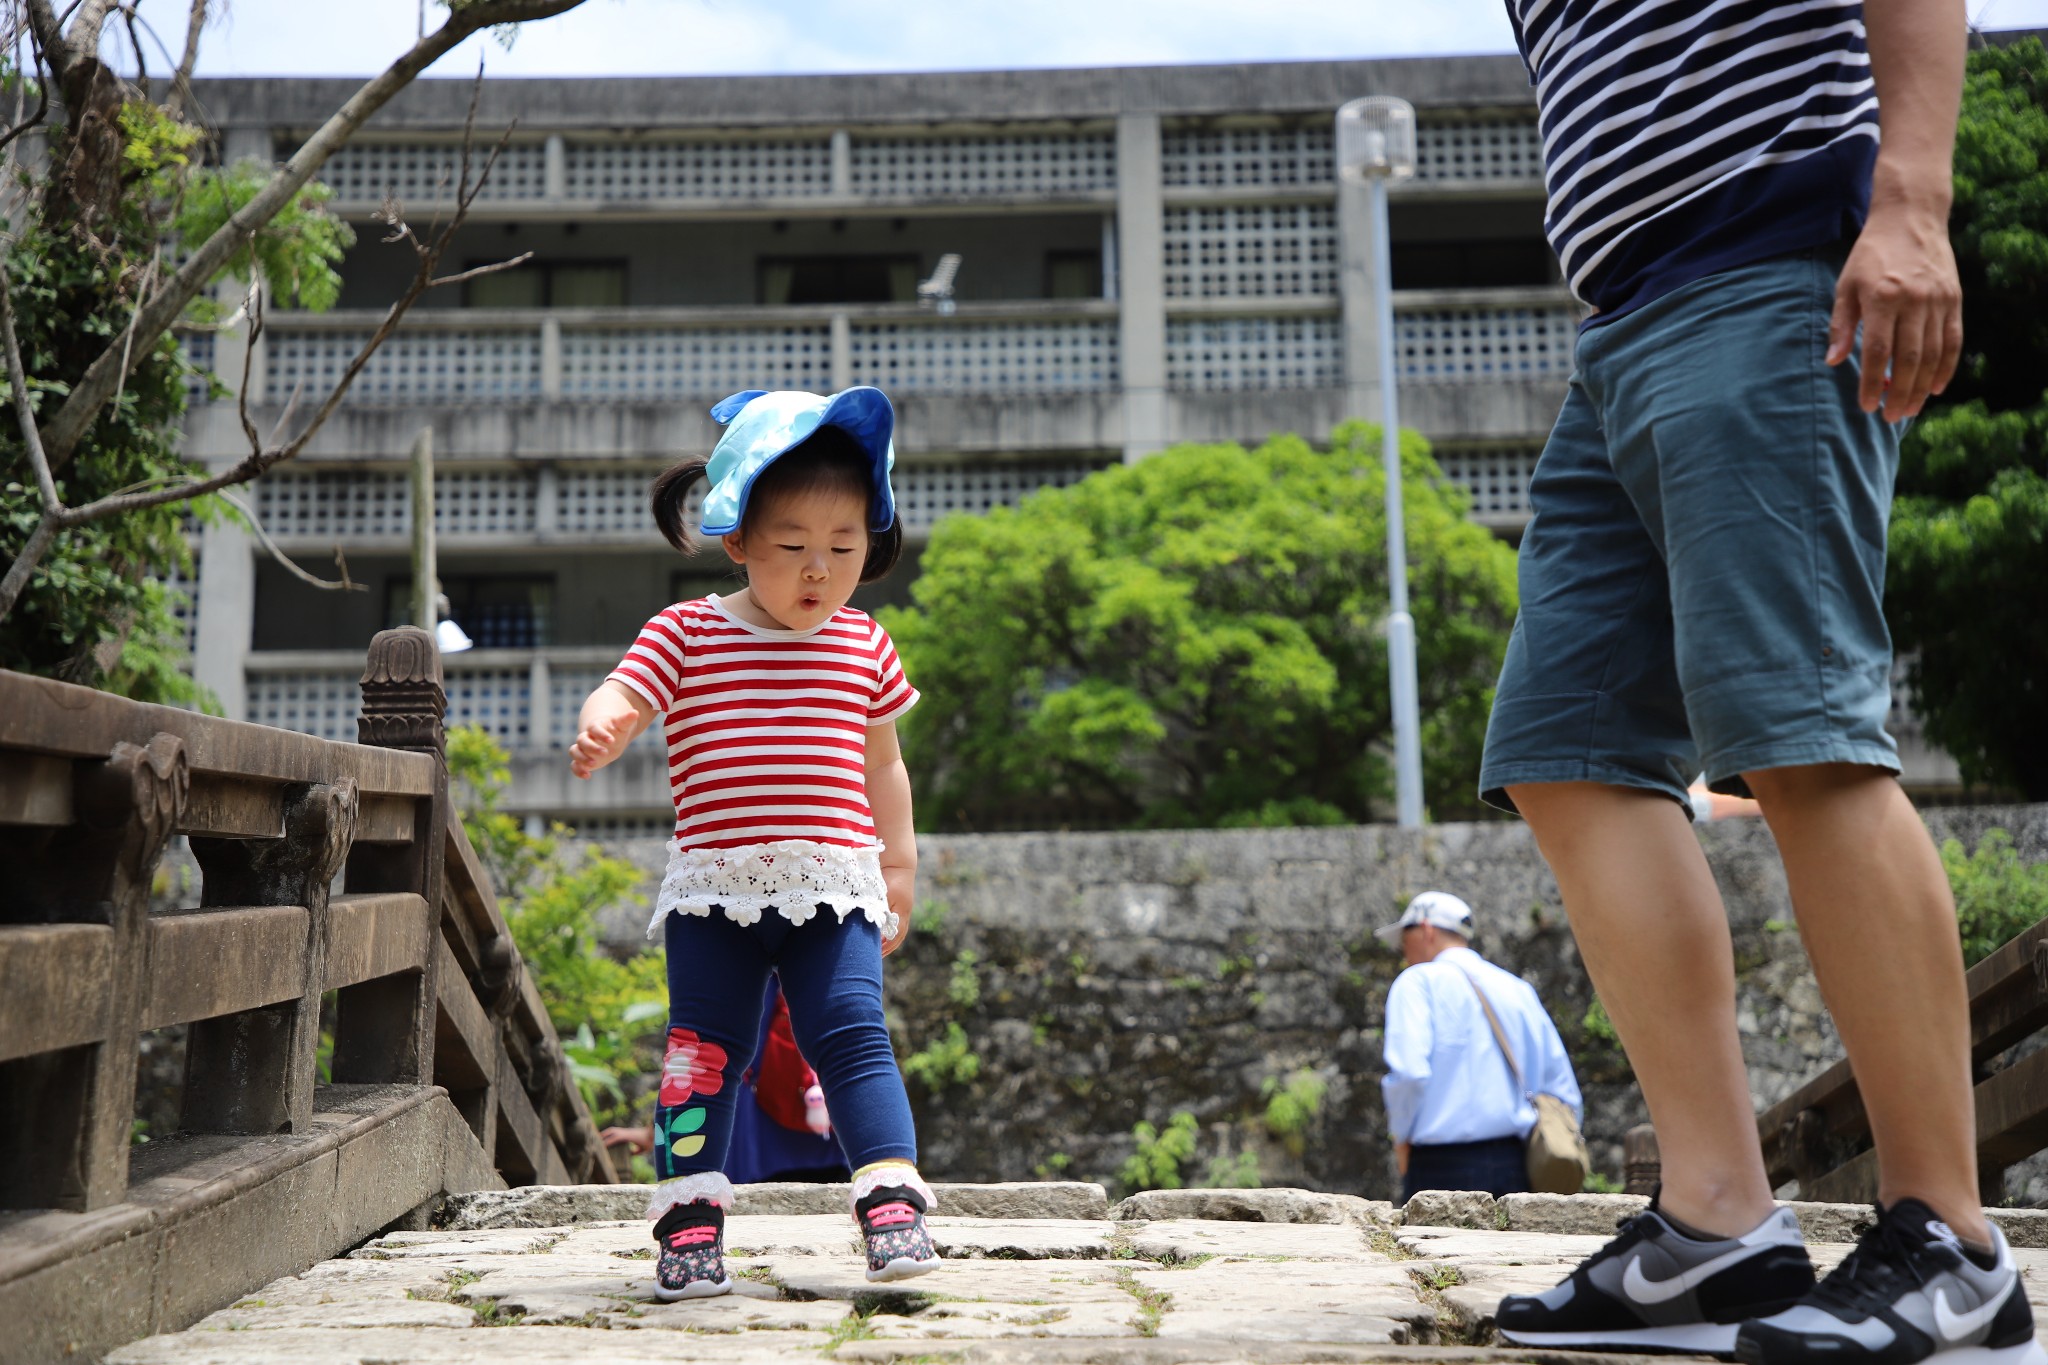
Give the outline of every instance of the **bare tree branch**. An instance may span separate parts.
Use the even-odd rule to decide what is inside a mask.
[[[60,510],[62,505],[54,483],[53,473],[46,456],[30,397],[11,298],[11,281],[4,260],[0,258],[0,341],[4,341],[6,369],[23,441],[36,481],[45,513]]]
[[[152,251],[149,262],[136,288],[136,309],[131,314],[130,324],[124,331],[122,362],[122,379],[117,385],[112,401],[118,404],[125,382],[125,375],[132,367],[131,355],[136,332],[136,317],[149,290],[155,280],[162,258],[162,245],[160,241]]]
[[[201,35],[207,20],[210,0],[192,0],[190,16],[184,49],[175,69],[165,107],[167,115],[174,120],[182,120],[185,107],[191,96],[191,80],[199,53]]]
[[[454,8],[441,28],[424,38],[383,73],[363,85],[283,166],[269,182],[188,258],[184,266],[141,311],[136,322],[139,334],[152,339],[168,329],[226,262],[243,239],[273,218],[365,121],[429,65],[479,29],[549,17],[575,9],[583,0],[475,0]],[[118,345],[108,347],[94,360],[43,431],[53,468],[62,469],[119,383],[120,353]],[[28,0],[46,11],[48,0]],[[111,0],[84,0],[88,4],[107,4]]]
[[[242,369],[237,394],[238,420],[252,449],[262,450],[264,444],[258,434],[249,413],[248,400],[256,344],[262,334],[263,325],[260,282],[252,278],[244,304],[249,320],[249,331],[243,348]]]
[[[50,105],[50,81],[41,70],[46,63],[45,52],[39,36],[32,26],[28,28],[33,60],[36,66],[34,83],[37,89],[38,101],[35,113],[20,119],[0,136],[0,149],[4,149],[15,140],[46,121]],[[20,105],[19,99],[16,108],[19,115]]]
[[[26,0],[27,15],[37,45],[51,69],[53,77],[60,86],[69,82],[74,67],[69,48],[64,39],[62,21],[54,11],[49,0]]]
[[[148,79],[146,61],[143,51],[138,24],[138,18],[135,4],[131,2],[118,5],[119,11],[122,15],[136,62],[136,84],[145,87]]]
[[[338,542],[333,549],[341,575],[339,580],[324,579],[310,572],[291,559],[275,542],[263,526],[252,505],[234,494],[223,492],[218,495],[240,513],[249,529],[262,547],[278,564],[301,581],[318,589],[332,591],[368,591],[367,585],[354,581],[350,576],[344,556]]]
[[[495,273],[516,267],[532,259],[535,253],[529,250],[516,257],[466,270],[454,275],[438,277],[427,282],[429,288],[462,283],[474,278]]]
[[[23,444],[35,476],[43,513],[29,541],[0,584],[0,619],[5,617],[27,583],[31,571],[55,536],[62,505],[43,445],[31,401],[17,333],[11,295],[11,280],[5,269],[4,259],[0,259],[0,343],[4,343],[6,368]]]
[[[115,0],[83,0],[75,8],[75,17],[63,42],[73,66],[88,61],[96,62],[106,19],[115,6]]]
[[[56,492],[53,469],[26,396],[26,379],[16,339],[4,261],[0,257],[0,339],[9,351],[6,360],[24,436],[44,499],[44,513],[36,530],[0,584],[0,620],[6,617],[57,532],[118,515],[195,499],[249,482],[276,465],[295,458],[332,415],[376,350],[391,336],[414,303],[430,288],[463,276],[437,277],[436,271],[513,133],[509,125],[484,161],[474,183],[459,185],[455,213],[429,242],[423,242],[403,220],[402,206],[389,200],[381,214],[394,228],[385,241],[408,241],[416,255],[416,272],[411,282],[349,364],[308,425],[288,442],[278,444],[298,399],[296,389],[268,443],[259,438],[247,408],[251,355],[262,328],[260,290],[252,283],[249,301],[250,337],[245,354],[239,416],[251,453],[219,474],[165,487],[114,493],[78,507],[64,507]],[[288,564],[294,573],[320,587],[353,586],[342,559],[343,580],[335,585]],[[481,70],[471,97],[469,132],[465,133],[465,166],[482,79]],[[522,258],[462,274],[466,276],[517,265]]]
[[[415,276],[399,299],[392,304],[377,329],[358,351],[307,427],[283,446],[258,442],[245,405],[241,414],[245,432],[251,439],[251,454],[218,475],[175,486],[142,492],[112,494],[76,508],[64,508],[52,514],[60,530],[113,516],[204,496],[250,481],[276,465],[296,457],[336,410],[376,350],[392,335],[409,309],[433,283],[434,272],[511,134],[509,127],[482,167],[476,186],[463,186],[455,214],[430,243],[423,243],[402,223],[399,236],[410,239],[419,261]]]

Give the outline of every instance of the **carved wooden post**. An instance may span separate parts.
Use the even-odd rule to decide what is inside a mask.
[[[348,863],[347,886],[350,893],[414,891],[426,899],[430,921],[439,926],[442,909],[448,822],[452,819],[445,756],[445,694],[439,653],[431,635],[416,626],[382,631],[371,641],[361,682],[362,708],[358,729],[361,744],[430,754],[438,762],[432,797],[415,804],[413,841],[400,845],[364,845],[355,850]],[[366,982],[340,991],[332,1074],[336,1082],[433,1084],[439,928],[423,971]]]
[[[74,824],[51,831],[7,832],[9,917],[52,923],[99,923],[111,928],[107,989],[97,1042],[7,1063],[0,1085],[0,1207],[89,1211],[125,1199],[149,939],[148,897],[155,868],[182,815],[189,790],[189,762],[181,739],[160,732],[145,746],[117,743],[105,762],[74,767]]]
[[[1661,1181],[1661,1159],[1656,1133],[1650,1124],[1641,1124],[1626,1131],[1623,1141],[1625,1192],[1632,1195],[1655,1196]]]
[[[306,1132],[312,1119],[322,1000],[331,927],[329,912],[330,887],[353,842],[359,803],[355,778],[343,776],[331,784],[302,784],[286,789],[283,838],[255,840],[193,837],[190,845],[203,873],[202,906],[298,905],[308,912],[303,983],[300,998],[192,1024],[187,1041],[187,1081],[182,1115],[185,1128],[198,1132],[255,1133]]]

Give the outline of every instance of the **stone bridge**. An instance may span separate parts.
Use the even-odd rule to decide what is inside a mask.
[[[0,1184],[0,1358],[9,1362],[91,1358],[150,1333],[176,1329],[396,1225],[418,1225],[447,1192],[615,1179],[546,1012],[448,797],[440,665],[429,635],[409,627],[376,638],[363,676],[362,744],[346,744],[134,702],[44,679],[0,671]],[[184,1059],[178,1131],[136,1140],[137,1067],[143,1037],[173,1038]],[[199,871],[196,895],[152,911],[153,886],[167,844],[185,836]]]
[[[943,1186],[931,1227],[948,1264],[917,1281],[868,1285],[842,1186],[744,1186],[727,1236],[735,1294],[666,1305],[653,1299],[652,1242],[634,1189],[518,1190],[451,1197],[434,1230],[390,1233],[304,1273],[278,1279],[180,1333],[149,1338],[114,1352],[117,1365],[353,1365],[370,1362],[670,1361],[759,1363],[808,1360],[1103,1365],[1290,1365],[1295,1362],[1526,1361],[1549,1365],[1615,1365],[1631,1357],[1493,1349],[1492,1309],[1502,1294],[1549,1287],[1648,1201],[1632,1196],[1421,1194],[1404,1209],[1351,1197],[1280,1189],[1149,1192],[1110,1207],[1099,1185]],[[2048,1212],[2004,1209],[1993,1213],[2015,1245],[2038,1316],[2048,1322]],[[1871,1217],[1867,1205],[1794,1204],[1823,1271],[1839,1261]]]

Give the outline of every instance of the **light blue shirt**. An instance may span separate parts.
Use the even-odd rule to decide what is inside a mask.
[[[1465,948],[1451,948],[1431,962],[1406,967],[1389,990],[1386,1007],[1383,1092],[1390,1132],[1398,1143],[1443,1144],[1526,1136],[1537,1120],[1533,1102],[1519,1090],[1470,982],[1475,981],[1484,991],[1514,1051],[1529,1092],[1555,1095],[1581,1114],[1581,1094],[1557,1029],[1529,984]]]

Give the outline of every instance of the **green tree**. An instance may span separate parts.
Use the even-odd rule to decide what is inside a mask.
[[[466,832],[492,880],[506,923],[561,1039],[567,1059],[599,1126],[630,1119],[660,1062],[666,1007],[666,979],[663,954],[647,949],[622,962],[605,953],[599,940],[598,915],[613,905],[643,903],[638,869],[591,846],[571,854],[560,841],[573,831],[557,824],[550,836],[530,836],[521,821],[497,808],[510,779],[507,753],[480,727],[461,727],[448,731],[448,761]]]
[[[136,39],[135,7],[106,0],[0,0],[0,19],[15,39],[0,56],[0,264],[0,665],[163,700],[195,700],[194,688],[176,665],[183,648],[166,579],[190,568],[185,519],[238,514],[211,495],[295,455],[344,392],[304,395],[308,412],[264,441],[249,424],[251,456],[216,473],[186,461],[179,447],[188,386],[221,393],[211,374],[194,371],[172,331],[220,321],[207,291],[228,276],[258,277],[282,305],[326,308],[339,292],[334,266],[353,239],[350,229],[323,210],[327,192],[311,178],[365,120],[434,61],[481,28],[511,26],[571,10],[582,0],[441,0],[447,19],[354,93],[283,165],[216,165],[217,138],[192,111],[190,79],[214,0],[194,0],[183,54],[167,81],[121,75],[102,54],[118,19]],[[393,221],[419,254],[419,277],[360,356],[358,365],[428,286],[448,236],[424,243]],[[27,165],[19,155],[36,129],[47,134],[47,164]],[[457,200],[474,193],[467,177]]]
[[[1964,289],[1965,353],[1956,380],[1904,442],[1890,541],[1886,613],[1930,740],[1955,756],[1966,780],[2014,788],[2031,800],[2048,799],[2048,632],[2040,628],[2040,602],[2048,577],[2048,288],[2048,52],[2037,38],[1971,53],[1957,138],[1952,236]]]
[[[908,607],[883,613],[924,701],[905,722],[905,747],[918,779],[920,820],[938,829],[990,827],[1027,819],[1095,826],[1226,826],[1364,821],[1391,802],[1385,613],[1387,608],[1383,485],[1376,427],[1349,422],[1324,451],[1295,436],[1277,436],[1253,451],[1234,445],[1182,446],[985,515],[952,517],[935,529]],[[1469,809],[1492,688],[1516,605],[1513,552],[1465,518],[1465,494],[1446,481],[1419,436],[1403,433],[1411,603],[1418,641],[1426,797],[1439,814]]]
[[[1946,839],[1939,852],[1954,894],[1965,963],[1974,964],[2048,916],[2048,862],[2028,862],[2020,855],[2008,831],[1996,827],[1986,831],[1973,850],[1967,853],[1960,839]]]

